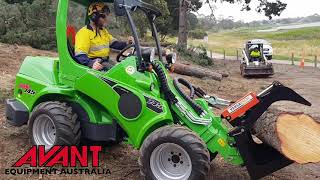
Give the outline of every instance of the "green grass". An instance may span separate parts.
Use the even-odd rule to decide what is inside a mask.
[[[210,50],[216,53],[221,53],[225,50],[227,56],[235,56],[237,49],[242,49],[244,44],[246,40],[261,38],[261,39],[265,39],[272,43],[274,58],[276,59],[287,60],[291,59],[291,55],[293,52],[295,56],[295,60],[300,60],[304,53],[306,61],[313,61],[315,55],[320,55],[320,27],[310,27],[306,28],[287,30],[282,30],[274,32],[257,32],[256,28],[253,29],[243,28],[235,30],[229,30],[218,32],[209,32],[209,42],[205,43],[201,40],[193,39],[189,39],[189,44],[196,46],[202,44]],[[172,42],[176,42],[176,38],[169,38],[168,41]]]

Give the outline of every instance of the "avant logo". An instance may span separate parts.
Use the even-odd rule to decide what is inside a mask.
[[[133,66],[129,66],[126,68],[126,72],[130,75],[134,74],[135,72],[135,68]]]
[[[26,93],[32,95],[36,94],[36,92],[35,91],[31,89],[30,85],[26,84],[21,84],[20,83],[19,88],[24,89],[24,93]]]
[[[24,165],[29,165],[32,167],[52,167],[56,165],[61,165],[64,167],[76,167],[78,161],[81,167],[88,167],[88,164],[89,158],[88,159],[89,150],[92,155],[92,167],[99,167],[99,154],[102,150],[102,146],[83,146],[78,149],[76,146],[55,146],[50,149],[46,154],[45,152],[45,146],[34,146],[28,150],[12,167],[20,167]]]

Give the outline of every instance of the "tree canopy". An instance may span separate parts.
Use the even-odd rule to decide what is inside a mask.
[[[0,42],[23,44],[30,45],[33,47],[43,49],[53,49],[56,47],[55,34],[55,17],[57,0],[0,0],[0,23],[2,24],[0,27]],[[188,31],[192,32],[193,36],[205,35],[203,30],[207,30],[200,26],[205,22],[208,28],[211,26],[212,21],[203,21],[203,18],[200,19],[195,13],[205,4],[213,5],[218,0],[144,0],[144,1],[154,5],[162,11],[163,16],[156,20],[158,30],[163,37],[169,34],[174,36],[178,35],[180,24],[179,15],[181,2],[187,7],[184,15],[185,19],[185,35],[188,36]],[[260,2],[258,7],[254,7],[257,12],[263,13],[268,17],[279,16],[282,11],[286,8],[286,4],[280,1],[258,0]],[[110,20],[108,27],[111,32],[115,33],[115,36],[120,35],[124,35],[129,32],[128,23],[123,19],[112,16]],[[75,4],[71,4],[70,8],[71,8],[69,17],[71,22],[78,28],[84,25],[85,8],[78,8]],[[139,13],[134,15],[134,17],[140,37],[144,37],[148,33],[149,25],[144,15]],[[243,10],[251,10],[251,0],[223,0],[221,1],[232,3],[241,3]],[[231,24],[229,20],[225,20],[219,24],[223,27],[227,27]],[[208,19],[212,19],[213,15],[205,17]]]
[[[211,13],[214,18],[214,9],[212,5],[212,3],[217,3],[218,0],[203,0],[205,1],[197,0],[179,0],[180,3],[179,22],[178,46],[182,47],[186,47],[187,45],[188,33],[187,25],[186,24],[188,23],[186,17],[188,12],[193,11],[197,11],[204,4],[208,4],[211,9],[212,13]],[[256,8],[257,13],[262,13],[270,19],[274,16],[280,16],[280,15],[285,8],[286,8],[287,4],[280,1],[281,0],[276,0],[275,2],[268,0],[258,0],[260,4]],[[234,3],[238,3],[242,4],[242,10],[250,11],[251,10],[251,6],[252,0],[220,0],[220,2],[226,2],[234,4]]]

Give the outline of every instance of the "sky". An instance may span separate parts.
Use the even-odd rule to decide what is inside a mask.
[[[268,20],[268,18],[262,14],[256,13],[255,8],[260,3],[256,0],[252,0],[251,11],[247,12],[248,11],[241,11],[241,4],[230,4],[225,2],[223,3],[218,2],[214,4],[216,8],[214,13],[216,17],[217,18],[222,17],[226,18],[230,16],[232,16],[236,21],[241,20],[245,22],[250,22],[256,20]],[[287,3],[287,8],[281,13],[280,17],[275,17],[274,19],[282,18],[295,17],[302,17],[312,15],[316,13],[320,15],[320,0],[281,0],[282,2]],[[199,14],[210,15],[211,11],[208,5],[204,5],[198,12]]]

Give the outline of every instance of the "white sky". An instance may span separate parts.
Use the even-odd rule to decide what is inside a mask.
[[[248,22],[256,20],[268,20],[268,18],[262,14],[256,13],[255,9],[259,3],[258,2],[257,0],[252,0],[251,6],[251,11],[240,11],[242,6],[240,5],[242,4],[230,4],[225,2],[221,3],[219,2],[215,3],[216,9],[214,13],[217,19],[218,18],[222,16],[226,18],[227,17],[232,16],[237,22],[237,20],[241,20],[245,22]],[[320,0],[281,0],[282,2],[287,3],[287,8],[281,13],[280,17],[275,17],[274,19],[280,18],[295,17],[302,17],[311,15],[317,13],[320,15]],[[210,15],[211,11],[208,5],[204,5],[198,12],[199,14]]]

